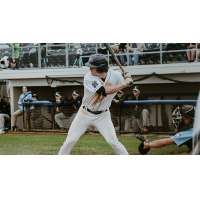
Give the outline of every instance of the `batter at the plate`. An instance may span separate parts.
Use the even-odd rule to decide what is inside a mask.
[[[87,73],[84,78],[84,97],[80,108],[77,115],[73,121],[69,130],[67,138],[60,150],[58,155],[68,155],[73,147],[79,139],[84,133],[89,126],[94,126],[106,140],[108,144],[112,147],[116,154],[123,155],[128,155],[126,148],[118,141],[114,127],[111,118],[109,108],[111,104],[112,100],[118,91],[126,87],[129,87],[133,84],[132,79],[129,73],[125,72],[124,78],[119,72],[108,69],[108,63],[107,58],[103,55],[97,54],[91,56],[86,64],[90,68],[90,72]]]

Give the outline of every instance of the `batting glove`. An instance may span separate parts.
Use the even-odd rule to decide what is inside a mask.
[[[133,82],[132,78],[127,78],[122,82],[120,83],[122,84],[124,88],[129,87],[133,85]]]
[[[131,76],[129,72],[125,71],[123,75],[124,79],[129,78],[131,78]]]

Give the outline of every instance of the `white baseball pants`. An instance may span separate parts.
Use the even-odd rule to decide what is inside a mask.
[[[10,120],[10,116],[6,114],[0,114],[0,129],[4,129],[5,120]]]
[[[60,150],[58,155],[69,155],[71,150],[76,143],[79,139],[85,132],[88,127],[93,126],[97,128],[102,136],[104,137],[107,142],[113,149],[118,155],[128,155],[128,153],[125,147],[118,141],[114,127],[111,120],[110,112],[108,111],[102,113],[97,115],[91,113],[87,111],[81,107],[78,112],[78,113],[73,121],[69,130],[68,135],[66,140],[63,144]]]
[[[125,126],[125,131],[129,131],[131,127],[132,124],[133,132],[139,132],[140,130],[142,131],[144,126],[149,126],[149,111],[146,109],[145,108],[142,112],[142,114],[139,118],[131,117],[126,119]]]

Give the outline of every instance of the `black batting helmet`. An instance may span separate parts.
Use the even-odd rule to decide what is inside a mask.
[[[93,54],[95,55],[91,55],[87,63],[86,62],[86,66],[90,67],[91,68],[97,68],[97,72],[100,73],[104,73],[102,72],[107,71],[108,67],[108,62],[106,56],[105,56],[101,54]]]

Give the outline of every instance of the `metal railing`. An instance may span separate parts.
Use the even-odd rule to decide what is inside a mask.
[[[195,47],[197,48],[193,49],[181,49],[181,45],[179,49],[176,49],[178,45],[174,47],[175,49],[171,48],[173,49],[165,50],[163,48],[163,44],[168,44],[166,43],[155,43],[153,44],[157,44],[156,49],[154,52],[155,48],[150,48],[144,51],[139,53],[145,55],[147,58],[148,56],[148,61],[149,63],[153,57],[154,61],[151,62],[157,61],[155,62],[160,62],[160,64],[163,64],[163,56],[168,56],[169,58],[171,54],[176,54],[177,56],[181,56],[178,54],[191,51],[196,51],[196,55],[195,58],[197,63],[199,55],[198,51],[199,51],[197,43],[196,43]],[[41,45],[39,42],[37,46],[27,46],[19,47],[20,50],[23,50],[25,48],[36,48],[38,53],[37,59],[37,63],[36,68],[40,68],[39,69],[47,67],[47,61],[49,54],[48,52],[54,51],[49,49],[47,48],[58,47],[64,47],[65,51],[65,64],[64,66],[68,68],[69,67],[73,65],[69,65],[69,60],[70,56],[69,55],[69,51],[70,47],[72,47],[75,45],[72,43],[67,43],[55,45]],[[127,65],[131,64],[130,60],[130,56],[134,56],[134,55],[138,54],[138,52],[130,52],[128,47],[127,52],[121,53],[116,53],[117,56],[126,56],[127,58]],[[95,46],[96,53],[98,53],[100,49],[101,50],[105,51],[106,52],[105,47],[103,47],[100,43],[100,48],[99,50],[98,47],[98,43],[92,43],[96,45]],[[46,47],[46,53],[45,58],[41,58],[41,50]],[[14,58],[14,52],[15,50],[14,43],[12,43],[12,48],[10,48],[12,51],[12,58]],[[112,57],[108,50],[106,54],[104,55],[108,57],[108,58]],[[89,55],[81,55],[82,58],[88,58],[91,56]],[[0,53],[4,50],[8,50],[8,48],[4,49],[0,49]],[[179,44],[187,44],[185,43],[176,43]],[[110,64],[110,59],[108,59],[109,64]],[[127,43],[127,46],[129,46],[129,43]],[[141,60],[145,60],[145,56],[144,58]],[[26,68],[29,68],[28,64]],[[174,44],[172,43],[167,43],[170,44]]]

